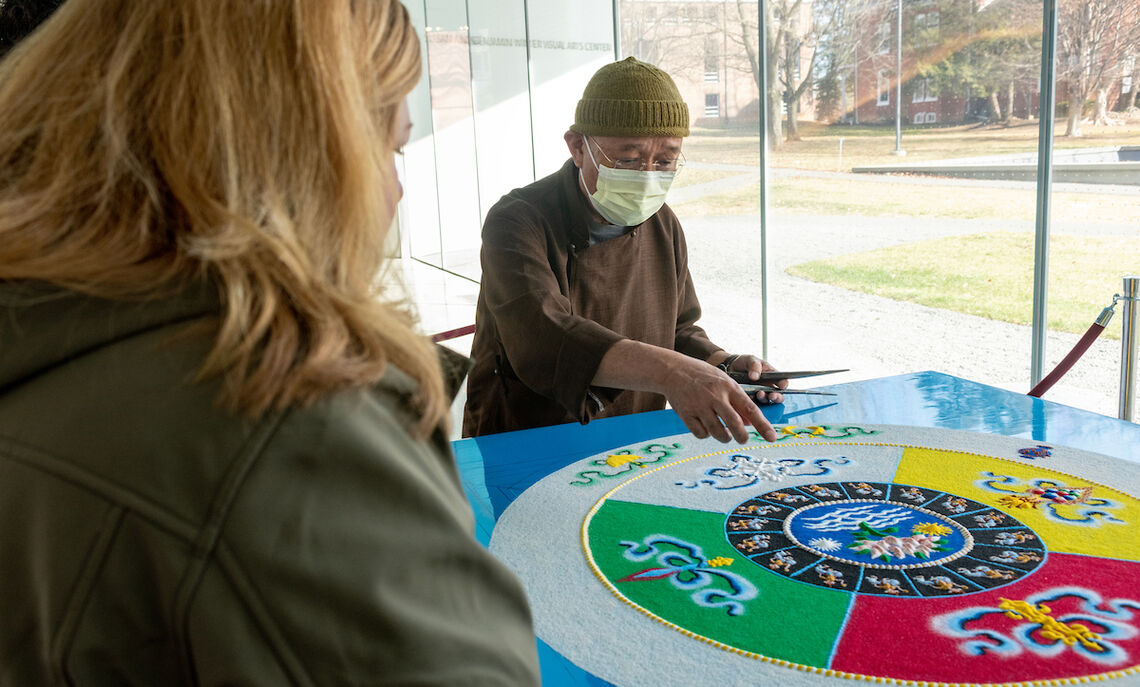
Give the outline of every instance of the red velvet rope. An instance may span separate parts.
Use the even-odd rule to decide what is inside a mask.
[[[432,342],[438,342],[452,339],[471,334],[473,334],[475,330],[475,325],[471,324],[466,326],[438,333],[431,336]]]
[[[1074,347],[1051,372],[1029,391],[1028,395],[1040,398],[1046,392],[1069,371],[1069,370],[1083,355],[1105,328],[1105,326],[1094,322]]]

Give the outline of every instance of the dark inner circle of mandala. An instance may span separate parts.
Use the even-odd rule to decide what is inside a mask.
[[[727,541],[742,555],[771,572],[796,581],[853,593],[915,598],[967,594],[1004,586],[1031,574],[1043,563],[1048,551],[1036,533],[1012,516],[978,502],[936,489],[889,483],[840,482],[803,485],[774,490],[744,501],[731,511],[724,524]]]

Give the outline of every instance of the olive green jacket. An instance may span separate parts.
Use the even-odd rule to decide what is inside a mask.
[[[0,282],[0,686],[46,685],[525,685],[538,683],[534,637],[522,586],[471,536],[473,521],[448,444],[439,431],[428,441],[416,441],[406,432],[414,420],[405,407],[414,382],[395,369],[372,390],[338,394],[311,407],[245,421],[218,409],[215,383],[191,383],[208,343],[185,333],[185,325],[207,321],[217,313],[217,297],[206,290],[150,303],[111,302]]]

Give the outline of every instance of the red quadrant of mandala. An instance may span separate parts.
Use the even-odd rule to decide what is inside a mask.
[[[909,680],[967,682],[1026,682],[1088,676],[1130,668],[1140,662],[1140,563],[1052,552],[1043,566],[1025,579],[992,591],[955,597],[901,599],[867,596],[857,598],[835,651],[830,668],[847,672]],[[1081,626],[1101,638],[1092,638]]]

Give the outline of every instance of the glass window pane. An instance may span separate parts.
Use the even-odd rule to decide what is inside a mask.
[[[601,0],[570,4],[554,0],[430,0],[405,3],[424,38],[424,75],[409,99],[414,123],[413,136],[400,165],[406,192],[399,213],[410,256],[472,279],[479,279],[478,253],[482,221],[490,207],[509,191],[555,171],[569,156],[562,136],[573,120],[575,106],[586,83],[596,69],[614,59],[612,2]]]
[[[779,367],[851,367],[859,378],[934,369],[1021,391],[1029,388],[1040,89],[1042,2],[940,3],[929,0],[838,0],[822,3],[769,2],[770,35],[783,36],[759,62],[755,56],[757,2],[718,3],[707,26],[696,25],[682,9],[686,3],[622,0],[622,52],[659,64],[674,76],[694,118],[693,134],[684,145],[689,162],[670,194],[670,204],[685,223],[691,263],[711,337],[727,349],[760,350],[758,111],[772,112],[768,218],[770,358]],[[1114,233],[1137,244],[1134,189],[1080,194],[1058,185],[1055,205],[1053,281],[1070,249],[1062,236],[1083,219],[1085,235]],[[1126,145],[1138,130],[1127,123],[1135,64],[1124,45],[1115,50],[1111,81],[1080,96],[1086,117],[1106,110],[1114,126],[1107,145]],[[1066,401],[1105,412],[1113,377],[1099,371]],[[723,42],[724,83],[707,82],[709,44]],[[761,100],[751,76],[766,63],[773,92]],[[1049,355],[1054,361],[1069,349],[1051,340]],[[1132,35],[1122,15],[1114,21],[1122,35]],[[1058,57],[1089,74],[1075,55]],[[1110,209],[1089,213],[1081,198]],[[1090,321],[1105,304],[1092,297]],[[1117,274],[1107,288],[1119,290]]]
[[[1044,366],[1047,373],[1071,348],[1122,286],[1122,277],[1140,273],[1140,113],[1135,108],[1136,55],[1140,52],[1140,4],[1133,0],[1085,0],[1059,3],[1057,55],[1056,120],[1053,161],[1052,226],[1047,310],[1049,329]],[[1113,416],[1118,412],[1121,353],[1121,319],[1119,306],[1117,314],[1093,347],[1045,397]]]
[[[677,178],[668,200],[687,228],[691,264],[713,339],[730,349],[760,352],[761,300],[759,289],[760,111],[769,112],[769,354],[778,367],[852,366],[854,378],[933,368],[1024,392],[1029,385],[1032,303],[1043,5],[1039,0],[967,3],[920,0],[831,0],[813,3],[767,2],[771,35],[782,37],[757,56],[757,2],[620,1],[621,57],[633,55],[669,71],[690,108],[693,134],[684,142],[688,164]],[[411,97],[416,127],[403,170],[408,190],[400,220],[412,228],[413,253],[467,271],[473,263],[482,217],[503,192],[555,171],[568,157],[562,138],[587,79],[613,57],[612,3],[606,0],[572,4],[553,0],[431,0],[409,5],[425,30],[428,81]],[[1140,141],[1136,0],[1062,0],[1057,60],[1056,126],[1050,246],[1047,371],[1117,290],[1138,237],[1136,165]],[[1057,391],[1071,404],[1113,414],[1119,358],[1118,322]],[[756,76],[766,69],[771,90],[761,98]]]
[[[473,227],[479,226],[480,218],[471,61],[470,28],[465,3],[457,3],[450,0],[426,0],[428,28],[425,35],[428,56],[427,71],[430,86],[435,152],[436,184],[440,194],[438,207],[442,265],[453,272],[470,263],[470,244]]]
[[[410,116],[413,126],[410,140],[404,150],[405,154],[397,160],[404,192],[399,207],[400,228],[407,255],[441,266],[441,242],[439,232],[438,191],[436,181],[436,166],[435,143],[432,126],[431,94],[426,74],[428,61],[427,43],[421,39],[421,59],[425,73],[408,98]],[[418,34],[423,38],[427,27],[425,10],[423,2],[405,3]]]
[[[471,30],[472,76],[476,113],[476,136],[479,152],[479,185],[483,214],[509,190],[534,181],[533,157],[529,99],[529,87],[524,0],[477,0],[469,3]]]
[[[562,137],[572,123],[576,106],[586,84],[596,70],[614,60],[613,31],[613,6],[611,0],[579,0],[575,2],[560,0],[532,0],[527,4],[531,47],[531,96],[532,122],[535,144],[535,172],[540,178],[556,171],[570,156]]]

